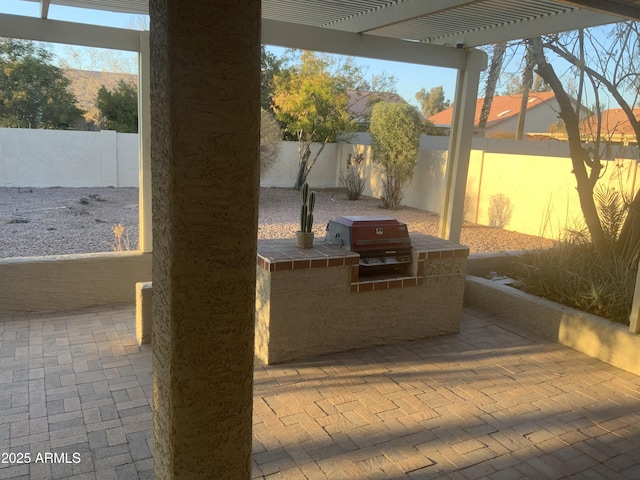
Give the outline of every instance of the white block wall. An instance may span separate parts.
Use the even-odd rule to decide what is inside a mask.
[[[467,186],[467,220],[488,226],[491,197],[500,194],[509,199],[513,210],[513,216],[505,229],[556,239],[566,227],[577,228],[582,218],[566,142],[550,141],[545,142],[490,139],[473,139]],[[0,187],[138,187],[138,134],[125,134],[108,131],[95,132],[13,129],[0,129]],[[449,137],[422,137],[418,162],[413,180],[405,189],[404,205],[440,213],[444,202],[444,187]],[[352,134],[342,143],[326,145],[308,177],[309,184],[315,188],[332,188],[340,186],[341,173],[345,169],[348,154],[364,153],[367,182],[364,194],[379,198],[382,193],[380,175],[373,161],[369,133]],[[627,194],[633,195],[640,187],[638,171],[638,147],[619,147],[611,144],[605,152],[607,167],[600,182],[615,188],[622,186]],[[298,172],[298,142],[282,142],[279,160],[261,179],[261,187],[292,188]],[[312,146],[312,158],[321,146],[315,142]]]
[[[138,187],[138,135],[103,131],[98,132],[18,129],[0,128],[0,187],[18,186],[23,187],[109,187]]]
[[[298,142],[292,141],[286,141],[282,143],[278,161],[261,178],[261,187],[276,187],[289,188],[293,187],[296,181],[298,172]],[[310,186],[316,188],[332,188],[337,186],[336,179],[336,167],[338,147],[336,143],[326,144],[307,179]],[[318,143],[313,143],[311,147],[311,158],[314,158],[321,145]]]

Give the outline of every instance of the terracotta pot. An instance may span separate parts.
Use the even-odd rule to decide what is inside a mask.
[[[313,248],[314,232],[308,232],[296,231],[296,237],[297,247],[302,248]]]

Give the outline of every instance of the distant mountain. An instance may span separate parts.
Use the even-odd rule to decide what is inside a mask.
[[[64,73],[71,83],[69,88],[75,96],[77,100],[78,107],[84,111],[84,118],[88,130],[99,130],[100,118],[99,112],[96,106],[96,100],[99,89],[104,85],[107,90],[111,90],[116,87],[120,80],[130,83],[137,84],[137,75],[133,74],[93,71],[72,69],[64,68]]]

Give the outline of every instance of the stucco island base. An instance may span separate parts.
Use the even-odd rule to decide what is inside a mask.
[[[313,249],[298,249],[293,239],[260,241],[258,245],[255,354],[264,364],[271,364],[374,345],[380,345],[459,332],[462,312],[465,264],[469,248],[439,238],[421,234],[411,234],[413,263],[411,272],[407,276],[370,279],[358,277],[359,255],[332,244],[317,240]]]

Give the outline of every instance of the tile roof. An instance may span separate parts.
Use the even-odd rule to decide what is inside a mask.
[[[487,127],[494,125],[507,119],[518,115],[522,98],[521,94],[518,95],[494,96],[489,116],[487,120]],[[530,92],[527,106],[527,110],[547,102],[555,98],[554,92]],[[453,106],[429,117],[429,121],[438,126],[451,126],[453,111]],[[477,99],[474,125],[478,125],[482,106],[484,98]]]
[[[636,135],[625,112],[621,108],[605,110],[601,115],[602,121],[600,130],[601,136],[622,135]],[[596,116],[592,116],[580,123],[581,134],[590,134],[596,131],[597,120]],[[640,120],[640,108],[635,108],[633,111],[636,118]]]

